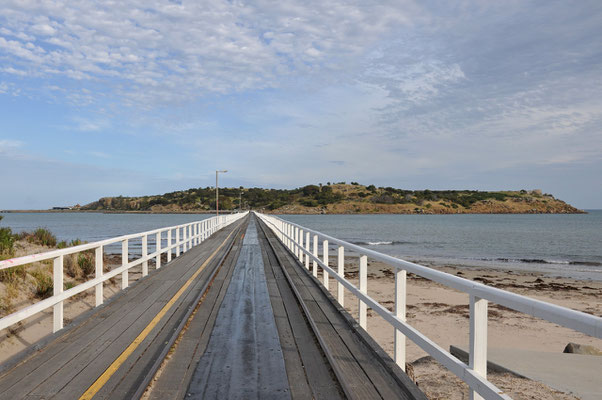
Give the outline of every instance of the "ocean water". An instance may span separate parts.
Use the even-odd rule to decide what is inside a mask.
[[[499,215],[495,214],[463,215],[286,215],[282,218],[368,248],[411,261],[427,263],[479,266],[541,271],[555,275],[602,281],[602,210],[590,210],[588,214],[563,215],[545,214],[523,215]],[[178,214],[114,214],[92,213],[4,213],[0,226],[9,226],[16,232],[44,227],[52,231],[59,240],[71,240],[77,238],[90,242],[126,234],[140,232],[205,219],[212,215]],[[131,250],[135,250],[139,246],[132,242]],[[117,245],[113,251],[120,251]],[[153,237],[148,239],[151,246]]]
[[[370,249],[415,262],[426,263],[493,267],[512,269],[541,271],[554,275],[587,279],[602,280],[602,210],[589,210],[588,214],[531,214],[509,215],[493,214],[455,215],[285,215],[280,217],[307,227]]]

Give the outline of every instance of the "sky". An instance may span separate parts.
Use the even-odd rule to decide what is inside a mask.
[[[596,1],[339,1],[167,1],[3,0],[0,4],[0,172],[4,183],[0,191],[0,209],[37,209],[87,203],[104,196],[159,194],[176,190],[214,185],[216,168],[229,170],[220,177],[220,186],[290,188],[311,184],[346,181],[409,189],[542,190],[581,208],[602,208],[602,2]]]

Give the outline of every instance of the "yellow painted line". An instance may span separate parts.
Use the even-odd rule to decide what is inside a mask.
[[[83,394],[79,399],[82,400],[87,399],[91,399],[104,385],[134,351],[147,336],[163,317],[168,312],[178,299],[214,257],[225,244],[235,231],[232,231],[224,241],[210,256],[188,280],[169,301],[135,339],[105,371]]]

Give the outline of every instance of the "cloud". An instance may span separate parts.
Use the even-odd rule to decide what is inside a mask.
[[[0,139],[0,154],[11,154],[17,149],[23,146],[25,144],[21,141],[8,139]]]
[[[226,1],[176,3],[165,0],[137,1],[120,4],[111,3],[62,1],[35,3],[14,0],[5,2],[0,13],[0,51],[11,56],[6,67],[13,71],[26,71],[30,76],[63,77],[89,84],[100,82],[109,82],[108,91],[124,104],[147,107],[185,101],[213,93],[221,94],[280,86],[282,77],[341,69],[350,58],[362,52],[364,47],[392,28],[409,23],[418,9],[411,1],[366,7],[360,2],[267,2],[261,1],[250,4]]]

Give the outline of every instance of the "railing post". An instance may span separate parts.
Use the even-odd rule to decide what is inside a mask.
[[[124,239],[122,242],[122,266],[125,266],[129,261],[129,244],[128,239]],[[122,272],[122,277],[121,288],[124,289],[128,287],[129,285],[129,269],[127,269]]]
[[[469,367],[484,378],[487,376],[487,333],[488,303],[486,299],[482,299],[474,295],[470,295],[470,333],[469,348],[470,352],[469,357]],[[473,390],[470,390],[470,400],[482,400],[483,398]]]
[[[167,262],[170,262],[172,257],[172,230],[170,227],[167,232]]]
[[[180,255],[180,227],[177,227],[176,230],[176,257],[179,257]]]
[[[58,257],[54,258],[53,267],[53,295],[56,296],[63,292],[63,254]],[[53,306],[53,333],[63,328],[63,318],[64,314],[63,301],[61,301]]]
[[[299,237],[298,241],[299,245],[299,252],[298,257],[301,264],[303,264],[303,260],[304,254],[303,250],[304,246],[303,242],[304,240],[304,233],[303,229],[300,229],[299,233]]]
[[[345,277],[344,272],[344,247],[342,246],[338,246],[338,274],[343,278]],[[344,306],[344,287],[342,283],[338,282],[338,291],[337,295],[338,301],[343,308]]]
[[[156,269],[162,268],[161,267],[161,233],[160,231],[156,233],[156,250],[157,254],[155,264],[156,262]]]
[[[406,302],[407,294],[406,288],[407,274],[406,270],[395,269],[395,316],[405,322],[406,320]],[[405,365],[406,339],[402,332],[394,328],[394,359],[398,366],[405,372]]]
[[[363,255],[360,256],[359,271],[359,291],[367,295],[367,256]],[[363,329],[367,330],[367,305],[360,299],[358,299],[359,303],[358,305],[359,319],[359,324]]]
[[[329,262],[328,245],[328,240],[324,240],[323,243],[323,250],[322,248],[323,256],[323,262],[327,267]],[[329,275],[326,269],[323,269],[323,283],[326,290],[329,290]]]
[[[314,257],[318,258],[318,236],[316,235],[314,235],[313,240],[313,252]],[[313,272],[313,276],[316,277],[317,277],[317,262],[315,261],[314,260],[312,266]]]
[[[148,238],[146,234],[142,236],[142,260],[143,258],[142,267],[142,275],[143,277],[148,275],[148,258],[147,260],[148,254]]]
[[[311,251],[310,246],[310,232],[306,232],[305,243],[305,249],[308,253]],[[305,267],[308,271],[309,270],[310,260],[310,258],[308,254],[305,259]]]
[[[103,249],[101,245],[95,249],[95,277],[98,278],[102,277],[103,273]],[[96,306],[99,306],[103,304],[103,282],[99,282],[95,287],[95,294]]]
[[[295,235],[294,233],[294,238],[295,248],[294,246],[295,251],[294,251],[297,258],[299,257],[299,229],[300,228],[296,227],[294,229]]]
[[[187,250],[187,240],[188,236],[187,234],[188,226],[185,225],[182,229],[182,253],[185,253]]]

